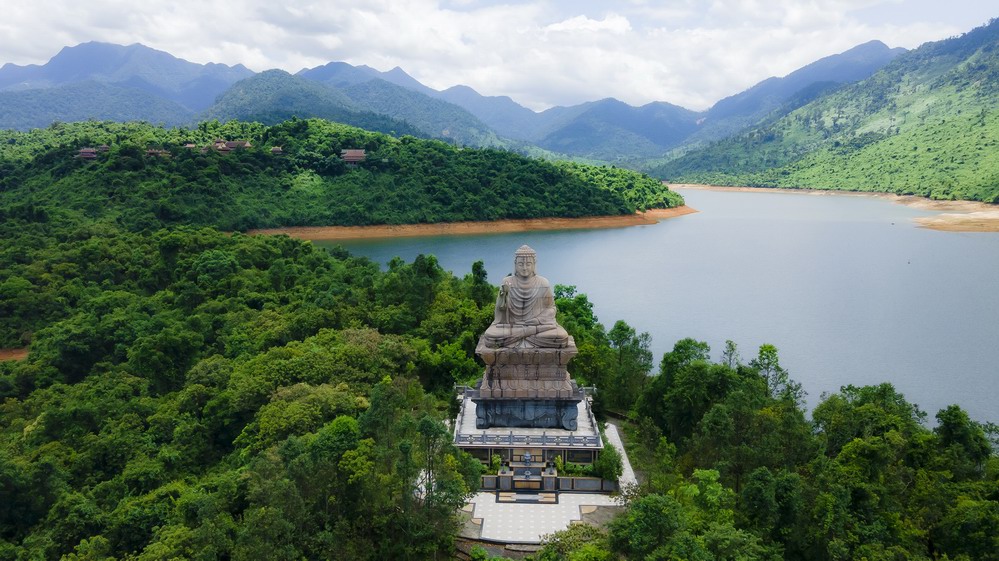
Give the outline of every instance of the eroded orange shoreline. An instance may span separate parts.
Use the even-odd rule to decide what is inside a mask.
[[[424,224],[356,226],[298,227],[250,230],[246,234],[285,234],[296,238],[312,240],[339,240],[458,235],[523,232],[528,231],[614,228],[655,224],[661,220],[698,212],[692,208],[683,206],[670,209],[653,209],[646,212],[629,215],[576,218],[555,218]]]
[[[22,360],[28,357],[28,349],[24,348],[11,348],[9,349],[0,349],[0,361]]]
[[[685,190],[701,190],[743,192],[759,192],[868,197],[884,199],[894,203],[924,210],[943,212],[935,216],[919,217],[913,219],[919,226],[935,230],[961,232],[999,232],[999,206],[975,201],[939,201],[916,196],[879,193],[830,190],[738,187],[686,184],[669,184],[670,189]]]

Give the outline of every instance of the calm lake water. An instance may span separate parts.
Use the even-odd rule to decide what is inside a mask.
[[[513,251],[525,242],[539,252],[537,271],[555,283],[573,285],[591,298],[599,319],[609,329],[618,318],[652,335],[656,362],[680,338],[691,337],[708,342],[717,360],[727,338],[735,341],[745,362],[766,342],[778,346],[782,365],[803,385],[811,408],[824,392],[834,392],[846,384],[863,385],[888,381],[933,418],[938,410],[955,402],[980,421],[999,421],[999,233],[947,233],[914,227],[912,217],[933,214],[869,197],[683,190],[687,203],[702,212],[651,225],[626,228],[343,242],[348,250],[383,263],[397,255],[410,262],[418,253],[433,254],[445,268],[464,276],[476,260],[484,261],[493,284],[512,270]]]

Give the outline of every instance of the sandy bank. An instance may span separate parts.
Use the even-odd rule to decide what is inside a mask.
[[[693,213],[698,211],[689,207],[683,206],[671,209],[654,209],[646,212],[630,215],[575,218],[555,218],[428,224],[382,225],[349,227],[341,226],[315,227],[299,227],[250,230],[247,234],[284,234],[297,238],[313,240],[337,240],[456,235],[522,232],[526,231],[612,228],[654,224],[661,220]]]
[[[934,216],[916,218],[915,220],[920,226],[936,230],[962,232],[999,232],[999,210],[993,210],[963,213],[947,213]]]
[[[21,360],[27,358],[28,354],[28,349],[23,349],[14,348],[10,349],[0,349],[0,361]]]
[[[744,192],[762,192],[818,195],[854,196],[880,198],[894,203],[924,210],[945,212],[941,215],[914,218],[914,221],[921,227],[945,231],[976,232],[999,232],[999,206],[975,201],[939,201],[917,196],[880,193],[809,189],[796,189],[737,187],[683,184],[670,184],[670,189],[683,190],[702,190]]]

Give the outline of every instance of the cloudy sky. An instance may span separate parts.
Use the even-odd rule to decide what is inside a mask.
[[[535,110],[613,97],[635,105],[664,100],[699,111],[770,76],[782,76],[814,60],[874,39],[907,48],[965,32],[999,15],[995,0],[632,0],[628,1],[404,0],[325,1],[267,0],[46,0],[4,0],[0,14],[0,62],[42,64],[64,47],[90,41],[148,45],[193,62],[241,63],[256,71],[277,67],[292,72],[337,60],[387,71],[397,65],[425,84],[440,90],[463,83],[486,95],[506,95]]]

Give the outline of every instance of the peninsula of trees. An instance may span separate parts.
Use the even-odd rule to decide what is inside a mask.
[[[502,150],[459,148],[441,141],[389,136],[319,119],[292,120],[273,126],[239,122],[205,122],[193,129],[171,129],[133,123],[91,122],[59,124],[29,132],[0,131],[0,205],[5,218],[69,212],[93,218],[112,218],[130,231],[183,224],[234,230],[275,227],[425,223],[628,214],[639,210],[680,206],[683,199],[656,179],[631,171],[533,159]],[[221,151],[207,149],[217,140],[242,141],[236,149]],[[363,162],[346,162],[341,156],[342,150],[364,150]],[[93,148],[82,159],[80,149]]]

